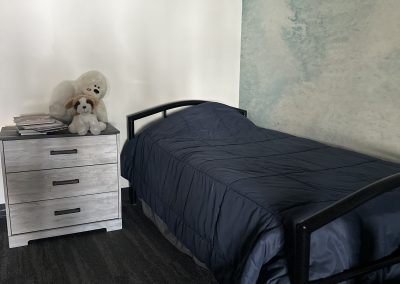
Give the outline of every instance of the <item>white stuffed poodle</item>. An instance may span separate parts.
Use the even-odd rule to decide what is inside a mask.
[[[72,108],[66,108],[66,104],[71,98],[82,95],[90,95],[95,97],[98,101],[96,108],[94,109],[94,113],[99,121],[104,122],[108,122],[107,112],[103,100],[102,100],[106,93],[107,89],[107,82],[105,77],[102,73],[93,70],[82,74],[76,81],[64,81],[55,87],[50,104],[49,111],[50,115],[66,123],[70,123],[76,111]]]
[[[71,123],[68,128],[71,133],[77,133],[80,135],[85,135],[89,130],[93,135],[97,135],[106,128],[106,124],[103,122],[99,122],[94,112],[99,102],[96,97],[92,96],[85,95],[81,95],[72,98],[66,103],[65,107],[68,109],[73,109],[75,112]]]

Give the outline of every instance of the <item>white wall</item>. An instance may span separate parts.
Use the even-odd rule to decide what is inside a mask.
[[[0,126],[12,124],[12,117],[22,113],[47,112],[50,95],[54,86],[64,79],[75,79],[81,74],[94,68],[105,74],[109,82],[109,91],[105,100],[108,109],[110,121],[121,130],[121,145],[126,140],[125,115],[162,103],[183,99],[201,99],[218,101],[234,106],[238,106],[239,92],[241,0],[109,0],[29,0],[0,0]],[[4,203],[2,183],[0,179],[0,203]]]

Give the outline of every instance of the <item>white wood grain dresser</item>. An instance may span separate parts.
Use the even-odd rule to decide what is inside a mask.
[[[27,245],[30,240],[104,228],[108,231],[122,229],[121,200],[121,195],[119,183],[119,131],[108,123],[106,129],[98,136],[89,135],[81,136],[65,132],[50,135],[22,136],[17,134],[15,127],[3,127],[0,134],[1,146],[0,146],[3,175],[9,246],[14,247]]]

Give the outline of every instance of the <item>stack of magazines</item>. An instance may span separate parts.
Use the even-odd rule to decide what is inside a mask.
[[[21,135],[43,135],[48,133],[61,131],[67,129],[69,126],[60,121],[52,117],[47,114],[31,114],[29,115],[22,115],[18,117],[14,117],[14,121],[16,125],[18,133]]]

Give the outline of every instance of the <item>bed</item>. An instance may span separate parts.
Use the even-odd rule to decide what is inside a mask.
[[[398,204],[400,200],[400,165],[280,132],[258,127],[246,118],[246,111],[217,103],[200,101],[181,101],[150,109],[128,116],[128,139],[121,154],[121,174],[131,183],[131,199],[139,198],[155,222],[172,236],[173,240],[197,260],[211,270],[219,283],[339,283],[373,283],[400,280],[400,208]],[[136,136],[134,121],[159,112],[166,118],[151,125]],[[193,105],[168,116],[167,110],[189,105]]]

